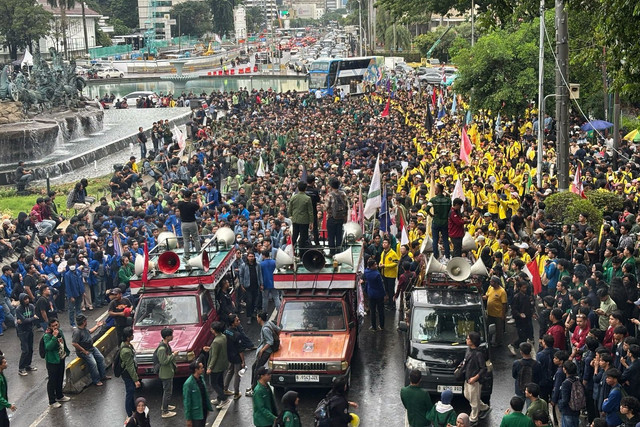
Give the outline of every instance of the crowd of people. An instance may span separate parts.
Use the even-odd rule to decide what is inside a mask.
[[[483,260],[491,275],[485,280],[488,320],[497,325],[494,346],[501,347],[512,322],[518,338],[506,347],[522,357],[514,365],[515,395],[503,425],[519,425],[518,414],[538,401],[550,403],[550,412],[561,426],[574,426],[584,409],[593,425],[631,425],[640,407],[637,376],[639,345],[635,337],[638,318],[636,267],[637,175],[635,146],[623,142],[618,156],[629,159],[618,172],[611,169],[612,150],[607,141],[589,139],[580,131],[571,133],[571,171],[580,163],[585,187],[617,192],[624,201],[624,211],[609,214],[600,230],[592,228],[585,217],[560,229],[545,211],[545,198],[559,190],[555,173],[554,124],[545,118],[545,152],[542,165],[536,165],[536,115],[533,107],[509,122],[484,114],[475,115],[467,130],[473,148],[464,162],[458,155],[466,105],[445,92],[438,95],[412,86],[412,81],[395,80],[362,97],[329,96],[260,90],[212,93],[206,96],[206,108],[196,108],[191,126],[192,144],[186,150],[162,121],[151,130],[152,149],[144,132],[138,138],[142,157],[117,168],[110,182],[112,194],[93,203],[86,191],[87,181],[78,183],[67,206],[77,210],[63,230],[54,192],[38,200],[31,212],[4,219],[0,239],[2,257],[18,256],[16,261],[3,266],[0,287],[4,327],[16,326],[25,356],[18,368],[22,376],[33,369],[28,353],[33,352],[33,328],[41,328],[60,342],[60,330],[53,321],[66,309],[70,325],[82,330],[82,312],[125,299],[136,305],[127,292],[136,256],[142,256],[145,242],[152,249],[161,230],[181,235],[212,235],[223,225],[234,229],[239,256],[236,264],[238,283],[232,283],[245,297],[220,325],[216,323],[207,366],[195,363],[185,389],[208,393],[201,379],[208,374],[218,407],[240,394],[238,382],[232,392],[227,389],[245,365],[242,357],[231,359],[221,348],[229,349],[229,333],[242,309],[250,322],[271,298],[279,305],[279,295],[257,270],[288,242],[302,250],[328,240],[332,252],[340,246],[341,227],[346,219],[365,222],[365,266],[380,273],[365,273],[365,290],[370,293],[371,329],[384,328],[385,310],[394,309],[403,289],[425,266],[422,242],[431,235],[434,255],[445,263],[451,255]],[[261,323],[261,337],[248,395],[255,401],[254,424],[269,426],[280,414],[267,389],[270,373],[263,365],[268,360],[269,332]],[[110,321],[119,326],[127,401],[127,415],[137,419],[148,413],[144,401],[132,400],[139,381],[131,365],[124,307],[119,303],[109,306]],[[363,219],[359,194],[367,195],[377,158],[388,211],[386,219]],[[92,382],[98,387],[108,377],[86,334],[73,332],[73,348],[91,366]],[[411,425],[423,425],[450,405],[450,396],[443,395],[437,404],[425,403]],[[469,418],[447,416],[448,423],[476,423],[488,407],[464,386],[472,407]],[[194,426],[214,407],[197,405],[184,399],[185,414]],[[522,268],[534,258],[543,284],[538,293]],[[536,426],[548,423],[546,404],[537,403],[530,419]],[[332,412],[357,407],[344,398],[344,384],[337,383],[332,393],[342,396]],[[573,383],[583,384],[584,408],[574,409]],[[294,420],[296,396],[286,394],[283,404]],[[464,250],[461,241],[466,232],[477,242],[477,250]],[[540,166],[544,178],[539,189],[529,181]],[[32,256],[25,253],[37,234],[41,236]],[[163,416],[172,416],[173,408],[163,397]],[[350,218],[343,218],[343,195],[349,206]],[[402,223],[409,241],[399,245]],[[53,406],[63,398],[52,386]],[[343,421],[332,425],[347,425],[352,417],[347,410]],[[405,404],[410,415],[416,411],[410,399]],[[50,364],[65,363],[61,352]],[[169,339],[164,364],[171,360]],[[457,181],[463,188],[452,200]],[[475,373],[465,378],[471,387]],[[539,334],[532,326],[537,316]]]

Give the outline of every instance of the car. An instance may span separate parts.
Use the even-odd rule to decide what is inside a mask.
[[[397,72],[406,73],[406,74],[410,73],[414,71],[414,69],[404,63],[398,63],[394,68],[395,71]]]
[[[156,103],[159,98],[155,92],[149,91],[136,91],[128,94],[123,97],[128,100],[128,103],[130,103],[130,107],[135,107],[134,101],[140,98],[150,98],[154,104]]]
[[[418,79],[422,82],[424,83],[431,84],[433,85],[442,83],[443,79],[442,78],[442,73],[438,72],[428,72],[425,74],[419,75]]]
[[[124,78],[124,73],[121,71],[117,69],[113,68],[103,68],[97,70],[97,76],[100,78]]]
[[[238,63],[241,64],[247,64],[251,61],[250,60],[249,56],[245,55],[240,55],[238,58]]]

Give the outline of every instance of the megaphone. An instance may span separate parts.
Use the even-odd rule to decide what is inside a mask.
[[[426,274],[435,273],[443,273],[447,271],[447,270],[446,266],[445,266],[438,261],[437,261],[433,255],[431,255],[426,267]]]
[[[168,232],[163,232],[158,235],[157,241],[159,246],[163,247],[168,250],[172,250],[178,247],[178,242],[177,238],[175,234],[167,231]]]
[[[450,260],[447,265],[446,268],[447,273],[451,279],[458,281],[464,281],[470,276],[471,272],[471,267],[468,262],[466,258],[460,257],[455,257]]]
[[[189,260],[186,264],[191,268],[200,269],[208,273],[210,264],[209,263],[209,257],[207,251],[202,251],[198,256]]]
[[[345,242],[350,243],[354,243],[360,239],[361,239],[363,234],[361,225],[355,222],[346,222],[343,227],[343,231],[345,238]]]
[[[467,232],[464,236],[462,243],[462,250],[465,251],[476,250],[477,248],[477,244],[474,238]]]
[[[425,236],[422,242],[421,249],[421,253],[428,253],[433,252],[433,243],[432,239],[428,236]]]
[[[138,255],[136,258],[134,266],[134,271],[137,276],[143,275],[145,263],[147,262],[147,258],[143,255]],[[152,261],[148,261],[148,269],[150,270],[155,269],[155,265]]]
[[[235,234],[231,228],[227,227],[221,227],[216,232],[215,236],[217,240],[218,244],[224,243],[226,248],[230,247],[235,240]]]
[[[166,251],[158,257],[157,267],[162,273],[167,274],[172,274],[176,272],[180,267],[180,258],[175,252],[171,251]]]
[[[340,253],[333,256],[333,260],[341,264],[346,264],[352,267],[353,267],[354,264],[352,250],[350,246],[348,249]]]
[[[325,257],[323,252],[314,249],[310,249],[305,252],[302,258],[302,262],[304,266],[308,271],[312,273],[316,273],[320,271],[324,268],[325,264]]]
[[[276,262],[276,268],[280,269],[290,265],[294,265],[294,258],[288,254],[283,250],[279,248],[277,251],[275,260]]]
[[[479,258],[471,267],[470,271],[470,275],[484,276],[488,276],[488,271],[481,258]]]

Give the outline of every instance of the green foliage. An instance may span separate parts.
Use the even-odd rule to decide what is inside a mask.
[[[200,1],[187,1],[173,6],[170,12],[171,17],[180,23],[180,32],[183,34],[178,34],[178,25],[172,25],[172,36],[190,35],[199,38],[212,29],[211,18],[212,20],[211,12],[207,4]]]
[[[212,27],[213,32],[221,36],[225,36],[229,37],[233,31],[234,27],[233,20],[233,8],[235,5],[235,0],[208,0],[208,4],[210,8],[212,19],[213,29]]]
[[[253,6],[255,7],[250,7],[246,9],[246,16],[247,30],[249,34],[259,32],[263,21],[262,12],[260,8]]]
[[[9,48],[10,58],[16,60],[18,50],[29,46],[34,42],[45,36],[49,33],[50,27],[49,23],[53,19],[53,15],[33,0],[0,0],[0,33],[3,37],[3,45]]]
[[[602,211],[595,206],[589,199],[583,199],[575,193],[569,192],[563,192],[554,194],[545,199],[546,208],[544,212],[563,224],[572,224],[578,221],[579,214],[585,214],[589,225],[598,230],[602,222],[603,216]]]
[[[640,129],[640,117],[636,117],[622,114],[624,115],[621,115],[621,129],[623,129],[627,132],[629,132],[635,129]]]
[[[96,28],[96,43],[98,46],[107,47],[112,45],[112,43],[111,39],[108,34],[105,33],[98,28]]]
[[[394,34],[394,26],[390,25],[386,30],[384,34],[384,41],[385,49],[392,52],[396,52],[409,50],[411,46],[411,36],[409,32],[404,25],[395,25],[395,37]]]
[[[139,27],[139,20],[137,0],[111,0],[111,17],[112,21],[116,19],[120,20],[124,25],[130,29],[134,29]]]
[[[539,28],[538,20],[522,24],[513,30],[509,29],[495,30],[478,39],[474,47],[461,48],[452,60],[458,67],[458,77],[454,84],[454,91],[470,97],[472,109],[488,109],[508,115],[517,115],[523,111],[531,99],[537,98],[538,84],[538,38]],[[547,49],[545,59],[545,87],[552,88],[554,83],[553,58]],[[552,25],[552,15],[547,15],[547,25]]]
[[[471,33],[471,23],[464,23],[455,27],[446,34],[432,52],[431,58],[436,58],[443,62],[450,62],[451,57],[458,53],[461,49],[470,47]],[[424,58],[428,51],[445,32],[447,27],[441,26],[434,31],[419,35],[414,38],[414,43]],[[480,33],[476,30],[476,39],[480,37]]]
[[[589,201],[598,209],[605,215],[609,215],[616,211],[621,211],[623,206],[623,199],[618,195],[612,192],[603,190],[593,190],[585,193]]]
[[[125,25],[123,21],[121,19],[115,18],[110,18],[110,22],[113,26],[114,28],[114,35],[124,35],[129,34],[131,33],[131,29]]]

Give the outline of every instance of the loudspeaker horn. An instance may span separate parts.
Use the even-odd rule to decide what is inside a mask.
[[[143,274],[144,270],[145,262],[147,262],[147,261],[144,255],[138,255],[136,258],[134,266],[134,271],[137,276],[141,276]],[[155,269],[155,265],[152,261],[148,261],[148,268],[150,270]]]
[[[470,271],[470,275],[484,276],[488,276],[489,274],[487,269],[484,263],[480,257],[471,267]]]
[[[197,257],[190,259],[187,263],[188,266],[192,268],[199,269],[203,270],[204,272],[208,272],[210,266],[208,253],[206,251],[202,251]]]
[[[462,243],[462,250],[465,251],[476,250],[477,248],[477,244],[475,240],[469,233],[465,233]]]
[[[333,256],[333,260],[336,261],[341,264],[346,264],[352,267],[353,267],[354,263],[353,259],[353,255],[351,247],[346,250]]]
[[[464,281],[470,276],[471,272],[471,267],[467,259],[462,257],[455,257],[450,260],[446,266],[446,270],[451,279],[458,281]]]
[[[217,230],[215,236],[217,240],[219,242],[217,243],[224,242],[227,248],[230,247],[235,240],[235,234],[231,228],[227,227],[222,227]]]
[[[447,270],[446,266],[445,266],[438,261],[437,261],[433,255],[431,255],[426,267],[426,274],[435,273],[443,273],[447,271]]]
[[[172,250],[178,247],[178,241],[177,237],[174,233],[166,231],[159,234],[157,239],[158,243],[158,246],[164,247],[167,250]]]
[[[314,249],[310,249],[305,252],[302,258],[302,262],[304,266],[308,271],[312,273],[316,273],[320,271],[324,268],[325,264],[325,257],[323,252]]]
[[[175,252],[171,251],[165,251],[158,259],[157,266],[158,270],[165,274],[172,274],[176,272],[180,267],[180,258]]]
[[[350,221],[350,222],[345,223],[343,227],[343,231],[345,238],[344,240],[349,243],[354,243],[360,239],[361,239],[363,234],[361,225],[355,222]]]
[[[432,239],[428,236],[425,236],[422,242],[421,249],[421,253],[429,253],[433,252],[433,243]]]
[[[281,268],[294,264],[294,258],[292,257],[283,250],[279,248],[276,254],[276,259],[275,257],[276,264],[276,268],[280,269]]]

